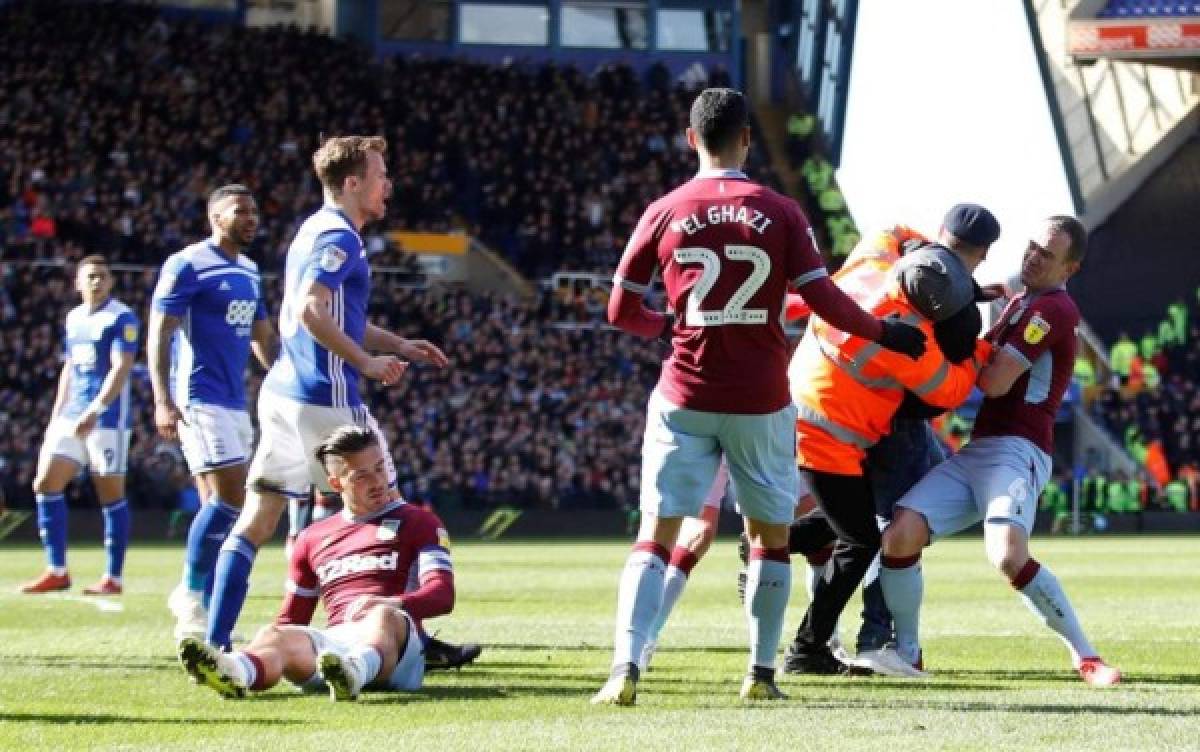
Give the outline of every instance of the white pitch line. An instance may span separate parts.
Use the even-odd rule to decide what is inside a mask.
[[[95,606],[99,611],[112,613],[119,612],[123,612],[124,606],[119,602],[109,599],[92,596],[85,596],[69,594],[50,594],[50,597],[56,600],[62,600],[74,602],[86,603]]]

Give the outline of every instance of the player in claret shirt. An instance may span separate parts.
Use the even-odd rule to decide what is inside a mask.
[[[1093,686],[1117,685],[1121,673],[1101,660],[1088,640],[1058,579],[1029,554],[1029,537],[1034,522],[1038,498],[1052,472],[1053,422],[1073,373],[1079,312],[1064,284],[1079,268],[1086,252],[1087,232],[1079,220],[1066,216],[1050,217],[1037,237],[1030,240],[1023,258],[1021,280],[1027,289],[1010,302],[987,336],[995,349],[991,361],[979,372],[978,385],[986,396],[974,426],[971,441],[958,453],[935,468],[896,503],[896,516],[883,535],[880,582],[895,625],[898,653],[910,663],[918,662],[918,618],[924,588],[919,561],[923,546],[982,521],[987,556],[1037,616],[1064,641],[1083,680]]]
[[[782,698],[774,682],[775,657],[790,587],[788,535],[800,481],[795,463],[795,410],[787,387],[788,347],[781,322],[789,286],[802,294],[815,312],[836,327],[915,357],[924,352],[924,334],[894,319],[876,320],[831,282],[815,245],[811,228],[795,202],[750,181],[741,170],[750,146],[749,110],[743,94],[730,89],[706,89],[692,104],[687,139],[700,158],[696,178],[650,205],[637,224],[619,263],[608,309],[609,322],[635,335],[669,338],[673,347],[649,404],[642,454],[641,529],[620,581],[611,678],[591,700],[598,704],[633,705],[636,698],[637,664],[662,601],[664,574],[684,517],[697,517],[724,453],[751,543],[745,606],[751,633],[751,665],[740,694],[749,700]],[[646,309],[642,299],[657,267],[676,318]]]
[[[195,681],[231,699],[269,688],[285,678],[308,689],[326,685],[334,701],[355,700],[364,688],[387,690],[419,690],[425,670],[422,637],[415,622],[449,613],[454,606],[455,592],[448,538],[442,523],[434,514],[399,498],[389,484],[389,471],[377,433],[367,427],[347,426],[335,430],[315,451],[317,460],[327,469],[329,485],[342,496],[344,511],[306,528],[294,542],[286,597],[275,624],[262,629],[243,651],[223,653],[194,636],[179,642],[180,662]],[[308,627],[319,599],[323,603],[328,623],[325,629]]]

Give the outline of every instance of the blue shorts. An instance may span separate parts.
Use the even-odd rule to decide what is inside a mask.
[[[927,521],[932,539],[940,539],[967,528],[979,521],[1013,524],[1030,533],[1034,524],[1039,496],[1050,476],[1052,465],[1051,457],[1027,439],[1011,436],[979,438],[970,442],[959,452],[937,466],[895,504],[921,513]]]
[[[716,477],[724,453],[738,506],[744,516],[767,523],[788,524],[792,521],[799,490],[799,476],[795,460],[795,406],[789,405],[773,413],[761,415],[726,414],[692,410],[674,406],[656,391],[650,396],[642,451],[641,508],[644,513],[666,518],[699,516]]]

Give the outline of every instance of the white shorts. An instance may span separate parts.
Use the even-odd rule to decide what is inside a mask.
[[[95,475],[124,475],[127,470],[128,452],[131,436],[131,430],[95,428],[82,440],[75,437],[73,431],[76,419],[59,417],[50,422],[42,445],[39,466],[45,466],[53,456],[65,457]]]
[[[795,406],[789,405],[773,413],[762,415],[721,414],[680,408],[667,401],[656,391],[650,396],[642,453],[641,508],[644,513],[662,517],[699,516],[716,478],[724,455],[739,507],[745,516],[768,523],[787,524],[791,522],[799,488],[799,476],[795,461]]]
[[[388,678],[378,677],[367,687],[398,691],[416,691],[422,687],[425,667],[423,643],[411,617],[402,611],[408,626],[407,638],[403,654],[399,658],[395,667]],[[305,627],[317,654],[330,650],[343,654],[360,646],[353,636],[357,630],[352,623],[344,623],[322,629]],[[310,690],[316,687],[305,686]]]
[[[959,452],[935,467],[897,502],[897,506],[911,509],[924,515],[933,539],[939,539],[960,531],[980,521],[1004,523],[1020,526],[1029,534],[1034,524],[1039,496],[1050,476],[1052,465],[1051,457],[1030,441],[1019,437],[986,437],[971,441]]]
[[[258,408],[260,440],[248,473],[248,485],[253,488],[257,485],[277,491],[290,498],[308,498],[310,485],[315,485],[324,492],[331,492],[325,471],[314,455],[316,448],[338,427],[351,424],[372,429],[379,438],[387,466],[389,481],[394,487],[396,480],[396,471],[386,440],[374,419],[364,407],[332,407],[304,404],[263,389],[260,393]]]
[[[186,423],[180,422],[177,427],[184,456],[192,474],[197,475],[226,466],[243,464],[249,461],[253,445],[254,431],[248,411],[231,409],[219,406],[204,404],[195,404],[182,408]]]

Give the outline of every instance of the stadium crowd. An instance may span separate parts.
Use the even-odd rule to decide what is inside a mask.
[[[298,30],[251,30],[163,20],[148,6],[109,5],[100,10],[56,3],[20,3],[0,8],[0,217],[0,260],[6,261],[0,285],[1,349],[6,365],[0,379],[0,417],[11,429],[0,436],[0,486],[11,503],[28,505],[39,439],[49,417],[61,362],[61,324],[76,300],[67,263],[94,251],[132,267],[118,272],[117,296],[145,318],[158,264],[177,248],[208,234],[203,202],[214,185],[241,181],[254,190],[264,219],[251,254],[268,274],[277,272],[299,220],[320,199],[308,160],[319,134],[295,123],[319,123],[326,132],[381,132],[390,140],[389,168],[396,181],[386,226],[440,231],[463,225],[536,277],[565,268],[608,274],[644,203],[691,176],[695,164],[681,133],[692,93],[658,67],[641,82],[630,67],[609,66],[588,75],[570,67],[502,66],[414,58],[377,61],[353,44]],[[592,325],[600,311],[549,291],[530,304],[460,292],[415,293],[401,276],[377,275],[373,306],[390,329],[443,342],[454,363],[445,376],[414,368],[403,388],[371,394],[397,457],[407,493],[445,505],[621,506],[635,498],[639,416],[663,353]],[[137,415],[129,481],[133,503],[173,506],[188,481],[177,449],[154,434],[148,377],[141,363],[133,375]],[[412,268],[410,259],[377,235],[366,239],[376,267]],[[772,180],[760,161],[752,171],[759,180]],[[270,311],[277,312],[278,293],[268,290]],[[105,50],[97,56],[79,56],[78,49]]]
[[[373,384],[368,398],[393,449],[405,495],[445,509],[507,505],[552,508],[625,506],[637,498],[639,446],[628,437],[641,435],[644,405],[657,378],[663,345],[637,341],[600,325],[600,313],[559,291],[547,290],[531,302],[448,289],[424,290],[406,286],[403,276],[376,275],[372,304],[378,323],[407,337],[436,337],[452,362],[446,371],[414,367],[399,387],[381,388]],[[7,364],[0,378],[0,421],[11,428],[0,437],[0,484],[11,505],[32,506],[31,484],[42,430],[48,422],[61,362],[61,322],[76,300],[61,266],[6,265],[0,293],[4,325],[0,338],[0,355]],[[158,438],[154,428],[148,374],[141,364],[132,378],[137,412],[130,458],[130,498],[135,504],[173,508],[189,481],[176,446]],[[144,312],[155,280],[155,272],[118,272],[117,298]],[[261,372],[251,375],[251,395],[256,394]],[[85,484],[75,484],[75,499],[89,492]],[[269,296],[272,310],[277,310],[278,293]]]
[[[264,270],[278,269],[299,220],[318,194],[308,161],[320,135],[311,123],[325,132],[382,133],[390,142],[389,166],[395,182],[388,226],[444,231],[458,225],[505,253],[524,273],[537,278],[561,269],[610,271],[644,203],[689,178],[695,166],[681,130],[694,89],[673,81],[663,66],[650,71],[643,82],[629,66],[609,65],[587,75],[574,67],[477,64],[463,61],[404,58],[377,60],[352,43],[292,29],[258,30],[165,21],[146,6],[106,6],[102,11],[52,2],[0,7],[5,44],[0,47],[0,238],[8,257],[77,259],[85,249],[106,251],[112,261],[157,263],[183,244],[206,233],[204,199],[214,185],[240,181],[255,190],[264,219],[259,260]],[[759,181],[776,182],[760,156],[749,170]],[[105,50],[99,55],[78,55],[80,49]],[[718,69],[707,83],[727,80]],[[398,254],[375,263],[399,262]]]

